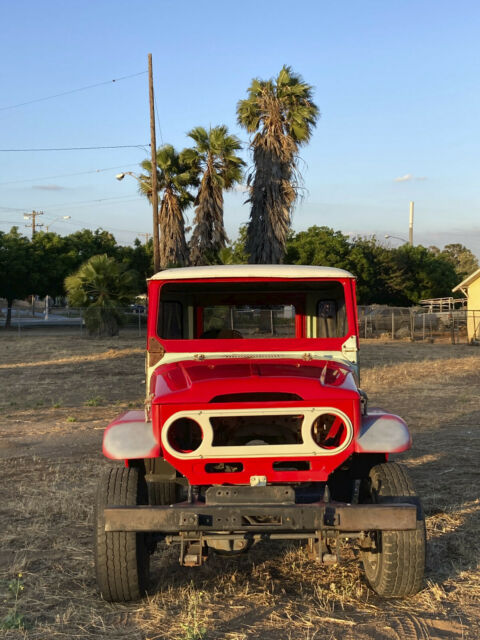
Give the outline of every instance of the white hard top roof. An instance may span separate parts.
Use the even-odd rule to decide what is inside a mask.
[[[352,274],[346,270],[330,267],[302,265],[253,265],[221,265],[175,268],[164,270],[153,275],[149,280],[175,280],[209,278],[284,278],[288,279],[309,278],[355,278]]]

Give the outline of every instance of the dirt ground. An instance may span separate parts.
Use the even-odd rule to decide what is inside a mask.
[[[398,457],[410,468],[427,515],[428,545],[427,571],[423,590],[414,597],[390,602],[378,597],[366,586],[358,559],[347,547],[342,565],[327,568],[310,563],[302,544],[258,544],[248,555],[227,559],[213,555],[201,569],[179,568],[176,550],[164,548],[154,556],[154,589],[144,601],[127,605],[108,604],[100,599],[95,589],[92,547],[92,509],[97,477],[109,463],[101,454],[102,430],[109,420],[128,407],[142,407],[144,391],[143,339],[128,336],[106,340],[93,340],[76,336],[19,336],[1,333],[0,342],[0,637],[39,640],[65,638],[203,640],[325,640],[381,640],[452,639],[477,640],[480,636],[480,498],[480,349],[463,345],[362,342],[362,386],[369,393],[370,401],[405,417],[415,438],[412,450]]]

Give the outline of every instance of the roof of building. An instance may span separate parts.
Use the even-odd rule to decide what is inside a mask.
[[[331,267],[300,265],[253,265],[221,265],[175,268],[164,270],[153,275],[149,280],[169,280],[215,278],[283,278],[287,279],[310,278],[355,278],[352,274],[345,270]]]
[[[462,282],[452,289],[452,293],[453,292],[467,288],[476,280],[480,277],[480,268],[479,268],[462,281]]]

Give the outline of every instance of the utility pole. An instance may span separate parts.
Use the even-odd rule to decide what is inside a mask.
[[[410,200],[410,206],[409,227],[409,245],[413,247],[413,233],[414,213],[414,202]]]
[[[31,219],[30,223],[25,225],[25,227],[31,227],[32,231],[32,240],[36,232],[36,227],[41,227],[45,226],[41,223],[37,223],[36,221],[36,217],[45,214],[42,212],[33,210],[31,213],[24,213],[24,219]]]
[[[148,60],[149,90],[150,116],[151,148],[152,203],[153,215],[153,239],[154,261],[154,273],[160,271],[160,255],[159,232],[158,207],[157,174],[156,151],[155,119],[154,102],[153,76],[152,63],[152,54],[148,53]]]

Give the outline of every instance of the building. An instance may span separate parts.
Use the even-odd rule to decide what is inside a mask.
[[[473,342],[480,341],[480,269],[478,269],[464,280],[452,290],[453,292],[460,291],[467,297],[467,323],[468,341]]]

